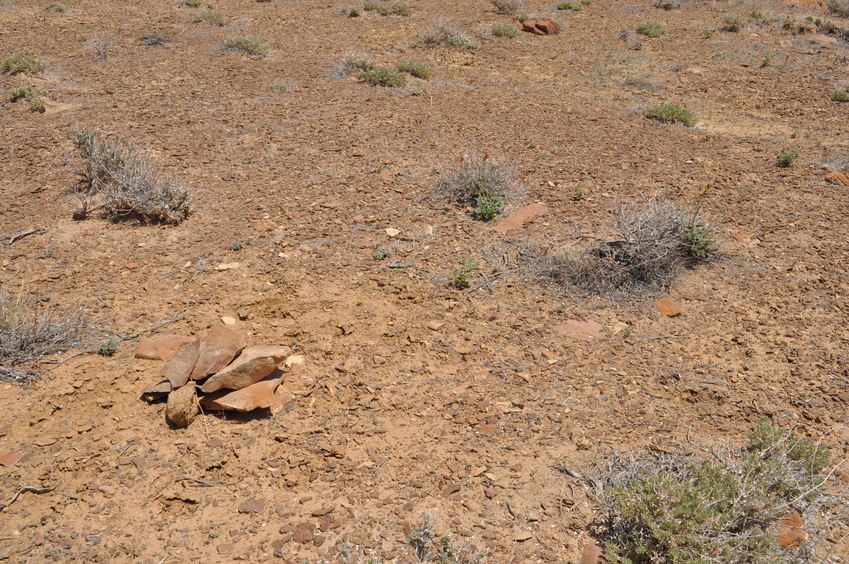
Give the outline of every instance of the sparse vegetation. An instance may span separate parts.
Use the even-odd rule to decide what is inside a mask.
[[[66,12],[66,7],[63,3],[59,2],[51,2],[46,6],[45,10],[52,13],[62,13]]]
[[[0,381],[29,384],[40,374],[26,365],[40,361],[45,357],[87,345],[89,336],[89,326],[81,311],[59,312],[53,308],[38,306],[38,300],[31,300],[25,294],[13,295],[0,287]]]
[[[500,14],[510,15],[514,14],[519,10],[523,8],[523,4],[522,0],[490,0],[492,5],[495,7],[497,13]]]
[[[829,451],[810,439],[794,437],[791,432],[772,425],[768,420],[761,420],[749,436],[749,445],[729,460],[699,460],[679,455],[658,455],[637,459],[613,459],[603,480],[607,483],[604,500],[609,513],[599,536],[604,545],[605,561],[613,562],[681,564],[696,562],[751,562],[788,563],[790,554],[781,550],[776,542],[776,527],[791,507],[803,513],[813,504],[826,480],[823,474],[829,463]]]
[[[95,130],[76,130],[72,140],[79,153],[78,170],[81,180],[75,190],[82,207],[74,213],[77,219],[84,219],[95,201],[100,200],[106,216],[115,219],[135,218],[145,222],[176,223],[185,219],[189,214],[191,198],[187,189],[179,182],[161,175],[145,157],[130,143],[120,137],[113,141],[105,140]]]
[[[119,339],[109,339],[108,341],[101,343],[98,348],[98,352],[100,355],[110,357],[114,355],[118,350],[120,343]]]
[[[557,10],[566,11],[564,10],[577,11],[581,11],[585,5],[590,2],[578,1],[565,1],[557,4]]]
[[[349,53],[344,57],[340,66],[336,69],[335,74],[340,78],[348,76],[356,72],[374,70],[376,66],[372,58],[366,54],[358,53]]]
[[[410,59],[404,59],[396,62],[396,67],[399,71],[428,81],[433,76],[433,71],[431,67],[425,63],[414,61]]]
[[[722,30],[728,32],[738,32],[744,28],[746,23],[744,19],[740,16],[736,15],[729,15],[724,17],[724,25]]]
[[[219,12],[213,9],[209,8],[195,15],[193,20],[196,22],[200,22],[219,27],[223,27],[229,23],[229,20]]]
[[[473,49],[477,47],[477,41],[473,36],[466,32],[461,31],[451,25],[444,22],[439,22],[432,28],[421,34],[419,38],[419,43],[423,45],[440,46],[450,46],[465,49]]]
[[[363,4],[362,10],[370,12],[375,12],[383,16],[409,16],[411,12],[410,8],[402,4],[393,2],[375,1],[368,1]]]
[[[657,0],[653,3],[654,7],[668,11],[680,8],[682,4],[677,0]]]
[[[791,150],[782,150],[776,158],[776,165],[781,168],[787,168],[791,166],[797,159],[799,155],[797,151]]]
[[[649,109],[645,112],[645,116],[654,120],[666,123],[680,123],[686,126],[693,126],[696,122],[695,115],[687,108],[678,104],[670,103],[655,106]]]
[[[828,0],[828,5],[831,12],[843,17],[849,17],[849,0]]]
[[[657,24],[642,24],[636,27],[636,32],[641,35],[652,38],[658,38],[664,35],[665,31],[663,27]]]
[[[515,27],[508,24],[500,24],[492,27],[491,31],[494,36],[500,37],[504,37],[513,38],[517,36],[518,31]]]
[[[0,61],[0,73],[12,75],[21,74],[34,74],[43,69],[43,65],[36,57],[18,54],[14,54],[1,60]]]
[[[181,3],[182,6],[191,7],[198,7],[202,5],[203,1],[204,0],[183,0]]]
[[[495,162],[486,155],[482,158],[462,156],[459,167],[441,173],[437,183],[437,190],[462,204],[471,206],[474,218],[487,221],[497,216],[511,198],[515,198],[522,192],[516,181],[514,169]]]
[[[440,535],[436,533],[434,520],[426,513],[422,515],[422,522],[411,531],[407,538],[407,544],[412,549],[415,562],[419,564],[480,564],[485,555],[472,548],[454,546],[450,537],[446,535]]]
[[[242,36],[236,36],[225,39],[222,43],[222,49],[243,52],[256,57],[264,57],[268,51],[268,46],[263,40],[251,35],[246,35]]]
[[[406,85],[406,78],[403,73],[392,67],[381,67],[363,71],[357,74],[357,79],[367,83],[372,86],[391,87],[402,87]]]
[[[31,85],[12,89],[10,93],[10,100],[14,102],[22,98],[26,100],[31,110],[35,112],[44,113],[46,110],[46,105],[43,98],[41,96],[41,92]]]
[[[471,257],[469,257],[462,260],[459,266],[452,269],[450,273],[450,279],[452,287],[459,289],[466,289],[470,287],[470,277],[477,268],[477,260]]]
[[[831,99],[832,101],[841,102],[849,102],[849,90],[837,90],[833,92]]]

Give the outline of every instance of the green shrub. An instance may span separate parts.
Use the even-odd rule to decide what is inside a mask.
[[[843,102],[849,102],[849,91],[837,90],[833,92],[831,99],[832,101]]]
[[[369,70],[361,71],[356,78],[373,86],[390,87],[402,87],[406,85],[406,77],[399,71],[392,67],[382,67]]]
[[[689,109],[677,104],[661,104],[648,109],[645,113],[646,117],[662,122],[671,123],[681,123],[687,126],[691,126],[695,124],[696,120],[695,116]]]
[[[45,9],[46,11],[54,13],[62,13],[66,12],[66,7],[63,3],[59,2],[50,2]]]
[[[793,163],[799,156],[798,152],[790,150],[782,150],[776,158],[776,165],[781,168],[786,168],[790,167]]]
[[[646,36],[652,38],[658,38],[664,35],[665,31],[663,27],[657,24],[642,24],[636,27],[636,31],[638,34]]]
[[[10,95],[11,102],[15,102],[19,99],[24,98],[28,103],[30,109],[35,112],[42,113],[46,112],[46,105],[41,95],[42,93],[30,84],[29,86],[15,88],[11,90]]]
[[[450,273],[451,285],[458,289],[465,289],[470,287],[470,277],[477,267],[477,263],[476,259],[470,257],[464,259],[459,266],[452,269]]]
[[[497,13],[500,14],[510,15],[514,14],[524,6],[522,0],[490,0],[492,5],[495,7]]]
[[[120,341],[116,339],[111,339],[107,341],[102,343],[101,343],[98,349],[98,353],[103,356],[111,357],[117,352],[120,344]]]
[[[375,69],[375,64],[371,57],[365,54],[359,53],[348,53],[344,58],[339,68],[335,71],[336,75],[340,78],[348,76],[355,72],[362,71],[369,71]]]
[[[562,10],[581,11],[585,3],[578,1],[565,1],[557,4],[557,10]]]
[[[201,22],[218,27],[222,27],[228,24],[229,20],[218,11],[211,9],[207,9],[202,12],[194,16],[194,22]]]
[[[497,216],[503,209],[509,200],[517,198],[522,191],[515,178],[515,173],[512,167],[502,165],[485,156],[481,158],[464,156],[458,168],[442,171],[437,182],[437,190],[460,203],[471,207],[473,217],[487,222]]]
[[[248,35],[243,36],[236,36],[226,39],[222,43],[222,47],[226,50],[240,51],[258,57],[262,57],[266,55],[268,50],[267,44],[262,40],[254,36]]]
[[[514,27],[510,25],[506,24],[500,24],[492,27],[491,31],[494,36],[500,37],[504,37],[513,38],[517,36],[518,30]]]
[[[731,461],[701,461],[679,456],[658,456],[635,460],[615,460],[612,464],[604,501],[610,513],[602,537],[606,562],[681,564],[708,562],[786,563],[791,562],[775,541],[777,524],[792,506],[802,511],[816,498],[825,480],[822,474],[828,464],[829,452],[810,439],[793,437],[792,433],[762,420],[750,435],[748,447]]]
[[[464,32],[452,35],[447,38],[447,45],[463,49],[473,49],[477,48],[477,40],[471,35]]]
[[[411,12],[410,8],[400,3],[377,1],[368,1],[363,4],[363,10],[365,11],[376,12],[383,16],[389,16],[393,15],[402,16],[409,16]]]
[[[425,80],[429,80],[433,76],[433,71],[431,67],[425,63],[418,62],[408,59],[404,59],[396,63],[396,68],[400,71]]]
[[[480,195],[475,198],[475,204],[472,210],[473,217],[481,221],[491,221],[501,213],[505,205],[503,198],[486,195]]]
[[[4,59],[0,60],[0,73],[13,75],[21,73],[28,74],[34,74],[43,69],[43,64],[35,57],[18,54],[14,54]]]

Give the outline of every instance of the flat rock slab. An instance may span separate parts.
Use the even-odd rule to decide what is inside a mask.
[[[163,378],[153,385],[141,392],[141,399],[150,402],[156,401],[165,397],[173,390],[173,388],[170,382],[167,378]]]
[[[794,548],[806,543],[809,537],[808,533],[804,529],[804,523],[800,514],[796,510],[791,508],[778,522],[776,534],[776,541],[779,546],[783,548]]]
[[[269,376],[286,357],[290,351],[289,347],[275,346],[256,346],[246,348],[231,364],[208,379],[200,389],[205,393],[210,393],[223,389],[237,390],[244,388]]]
[[[220,391],[204,397],[200,400],[202,407],[212,410],[228,410],[245,412],[260,408],[270,408],[279,400],[274,393],[282,378],[278,377],[270,377],[268,378],[236,391]]]
[[[240,513],[260,513],[265,509],[266,500],[261,498],[255,498],[244,501],[240,504],[237,511]]]
[[[177,427],[188,427],[195,418],[199,410],[199,405],[194,384],[190,385],[184,386],[171,392],[168,397],[166,408],[166,418]]]
[[[211,329],[207,335],[201,340],[197,362],[191,374],[191,379],[198,380],[215,373],[227,366],[245,346],[245,336],[225,325],[218,325]]]
[[[537,203],[524,206],[516,210],[506,217],[498,222],[493,228],[494,231],[501,234],[506,234],[520,230],[524,224],[531,221],[538,216],[547,214],[549,211],[548,207],[542,204]]]
[[[598,337],[603,326],[599,323],[591,320],[569,320],[555,327],[556,332],[560,335],[578,340],[591,340]]]
[[[173,334],[168,334],[149,338],[141,339],[134,354],[135,358],[154,360],[162,360],[166,361],[173,357],[181,346],[196,340],[196,337],[190,337]]]
[[[662,314],[669,317],[675,317],[681,314],[683,310],[682,304],[677,300],[668,296],[667,297],[657,300],[656,305],[657,310]]]
[[[831,171],[824,177],[827,182],[844,186],[849,186],[849,172],[845,171]]]
[[[551,35],[560,33],[560,28],[558,24],[552,20],[547,18],[531,18],[522,22],[522,30],[537,35]]]
[[[200,343],[196,339],[180,346],[176,353],[168,360],[162,371],[162,377],[169,381],[173,389],[179,388],[185,385],[188,381],[195,367],[199,357]]]
[[[9,467],[14,466],[22,458],[21,454],[15,451],[9,451],[4,454],[0,456],[0,466],[4,466]]]

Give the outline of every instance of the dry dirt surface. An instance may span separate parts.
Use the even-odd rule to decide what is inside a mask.
[[[285,345],[306,361],[286,371],[283,386],[296,399],[279,413],[202,414],[186,430],[168,427],[164,403],[146,404],[139,393],[156,379],[163,363],[132,358],[137,339],[122,340],[114,357],[86,354],[38,367],[46,374],[30,387],[0,382],[0,451],[22,455],[0,469],[0,559],[12,562],[189,562],[202,561],[415,562],[406,538],[425,512],[465,555],[485,554],[487,562],[577,562],[599,510],[591,484],[557,470],[558,464],[591,476],[612,453],[681,452],[707,455],[710,449],[742,444],[747,430],[763,415],[826,443],[840,460],[849,450],[849,300],[849,187],[825,181],[826,172],[849,166],[849,104],[831,101],[833,91],[849,86],[849,43],[804,19],[809,16],[849,25],[817,3],[684,1],[676,10],[617,0],[594,0],[579,11],[558,11],[550,1],[527,0],[524,12],[559,22],[559,35],[493,37],[493,24],[521,25],[486,2],[409,1],[410,16],[343,15],[344,3],[307,0],[216,0],[214,8],[229,20],[223,27],[193,21],[200,11],[171,0],[66,0],[65,11],[47,11],[47,0],[0,1],[0,58],[16,53],[36,55],[45,65],[37,75],[0,74],[0,235],[39,227],[41,231],[0,246],[0,282],[7,290],[51,298],[53,308],[81,308],[96,325],[126,337],[179,317],[151,334],[202,335],[229,316],[252,344]],[[721,259],[682,274],[666,292],[681,304],[680,316],[662,315],[651,298],[624,302],[562,293],[500,260],[518,245],[608,236],[618,206],[662,190],[679,203],[692,203],[708,184],[701,212],[723,226]],[[177,226],[114,222],[97,215],[75,222],[71,133],[80,126],[127,138],[195,192],[192,215]],[[549,212],[504,235],[432,192],[439,168],[454,166],[464,152],[490,155],[515,166],[528,203],[544,203]],[[406,88],[377,88],[334,73],[346,52],[368,53],[381,66],[411,57],[434,67],[430,81],[409,77]],[[477,37],[477,49],[416,45],[417,34],[442,19]],[[698,116],[693,128],[645,119],[644,109],[665,101],[684,104]],[[253,34],[270,45],[264,58],[220,49],[222,39]],[[34,112],[7,92],[31,83],[44,93],[46,113]],[[836,523],[822,541],[833,557],[849,555],[847,524]],[[449,272],[468,256],[478,260],[467,290],[451,288]],[[665,35],[655,39],[632,32],[641,23],[661,24]],[[791,168],[776,167],[776,155],[785,148],[800,154]],[[727,16],[740,16],[742,29],[724,32]],[[848,482],[845,465],[833,477]]]

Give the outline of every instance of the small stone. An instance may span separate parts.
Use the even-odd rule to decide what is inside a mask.
[[[233,543],[223,543],[216,546],[217,550],[220,555],[226,555],[231,554],[235,547]]]
[[[10,467],[15,465],[22,458],[21,454],[15,451],[9,451],[4,454],[0,456],[0,465]]]
[[[682,306],[679,301],[671,297],[668,296],[656,301],[656,309],[662,314],[669,317],[676,317],[682,313]]]
[[[791,508],[778,522],[776,540],[777,544],[782,548],[795,548],[807,542],[809,535],[804,529],[804,523],[800,514],[796,510]]]
[[[432,321],[427,324],[428,328],[434,331],[438,331],[440,329],[444,326],[444,322],[434,321]]]
[[[266,500],[261,498],[260,499],[254,498],[245,501],[240,504],[237,511],[240,513],[260,513],[265,509]]]
[[[400,234],[400,230],[390,227],[385,229],[386,234],[390,237],[394,237]]]
[[[497,492],[495,488],[491,487],[488,487],[484,489],[484,491],[485,496],[489,499],[493,499],[497,494]]]
[[[284,364],[286,368],[290,368],[294,366],[299,366],[305,364],[305,359],[304,355],[290,355],[284,360]]]
[[[591,340],[599,335],[603,325],[591,320],[569,320],[555,327],[555,331],[560,335],[578,340]]]
[[[167,361],[176,354],[180,347],[195,340],[195,337],[190,337],[173,334],[168,334],[149,338],[141,339],[134,354],[135,358]]]
[[[537,35],[549,35],[558,34],[560,31],[558,24],[552,20],[547,18],[530,18],[522,22],[522,30]]]
[[[247,320],[252,316],[250,310],[246,308],[242,308],[237,311],[238,318],[242,320]]]
[[[236,325],[236,320],[234,317],[228,316],[222,316],[220,319],[224,325],[232,326]]]
[[[201,398],[201,405],[205,408],[215,410],[228,410],[244,412],[260,408],[269,408],[275,405],[277,399],[274,392],[282,378],[274,377],[269,378],[235,391],[228,391],[222,390]]]
[[[175,390],[169,394],[166,407],[166,418],[173,424],[178,427],[188,427],[196,416],[199,410],[199,405],[194,385],[188,385]]]
[[[292,538],[296,543],[305,544],[312,543],[314,540],[314,526],[309,523],[301,523],[295,527]]]
[[[161,376],[169,381],[173,389],[181,387],[187,383],[198,360],[200,343],[196,340],[183,344],[172,357],[168,360],[163,369]]]
[[[458,482],[453,482],[443,487],[442,496],[448,496],[455,493],[459,492],[461,488],[461,484]]]
[[[827,182],[838,185],[849,186],[849,172],[845,171],[836,170],[828,173],[824,177]]]
[[[516,542],[523,542],[533,538],[532,532],[528,531],[521,531],[514,535],[513,540]]]
[[[223,263],[216,266],[216,270],[219,271],[225,271],[234,269],[239,267],[241,263],[237,262],[234,262],[230,263]]]
[[[276,346],[256,346],[246,348],[231,364],[211,377],[200,388],[205,393],[209,393],[224,389],[238,390],[244,388],[269,376],[286,357],[289,351],[288,347]]]
[[[461,355],[468,355],[472,353],[473,352],[471,348],[467,346],[460,346],[455,348],[455,352],[456,352]]]
[[[312,517],[323,517],[333,512],[335,508],[333,505],[328,505],[317,508],[310,513]]]

